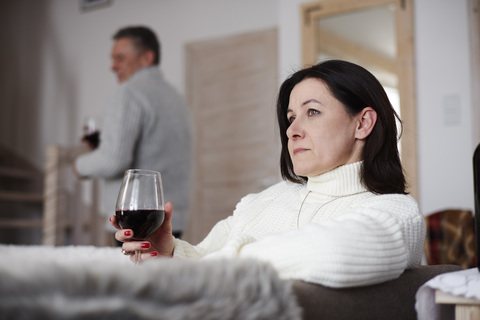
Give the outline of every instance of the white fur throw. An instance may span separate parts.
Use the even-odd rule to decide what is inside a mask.
[[[83,246],[72,247],[18,246],[0,245],[0,319],[167,319],[171,320],[182,319],[301,319],[301,311],[292,292],[289,282],[280,280],[272,267],[252,259],[188,261],[170,259],[158,259],[147,261],[136,267],[120,252],[120,248],[104,247],[100,248]]]

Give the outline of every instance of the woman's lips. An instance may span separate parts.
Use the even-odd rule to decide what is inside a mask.
[[[302,153],[306,151],[308,151],[308,149],[304,148],[296,148],[293,150],[293,154],[296,155]]]

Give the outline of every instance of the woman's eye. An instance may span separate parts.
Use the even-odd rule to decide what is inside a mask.
[[[288,117],[287,121],[289,121],[287,122],[291,124],[295,119],[295,116],[290,116],[292,117]]]
[[[308,116],[312,116],[321,113],[317,110],[313,109],[309,109],[308,112]]]

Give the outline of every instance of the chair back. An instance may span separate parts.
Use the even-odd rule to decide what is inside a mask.
[[[474,192],[475,214],[475,239],[476,247],[477,267],[480,272],[480,143],[476,148],[473,157],[473,162],[474,184]]]

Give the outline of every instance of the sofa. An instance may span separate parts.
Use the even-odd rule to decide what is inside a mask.
[[[45,246],[0,246],[0,319],[167,319],[171,320],[190,319],[261,319],[290,320],[313,319],[416,319],[415,306],[415,293],[421,285],[438,274],[459,270],[459,266],[448,265],[434,266],[422,266],[413,270],[407,270],[397,279],[371,286],[343,289],[334,289],[301,281],[288,281],[279,279],[275,271],[269,264],[247,259],[205,259],[198,261],[186,261],[175,259],[156,259],[134,266],[127,257],[120,254],[120,248],[80,246],[53,247]]]
[[[321,319],[337,320],[344,319],[354,319],[359,320],[364,319],[373,320],[377,319],[400,320],[416,320],[415,301],[415,296],[419,287],[429,280],[442,273],[463,270],[459,265],[422,265],[415,269],[408,269],[398,278],[390,281],[370,286],[342,289],[334,289],[300,281],[293,281],[293,290],[299,305],[302,309],[303,313],[302,319],[306,320]]]

